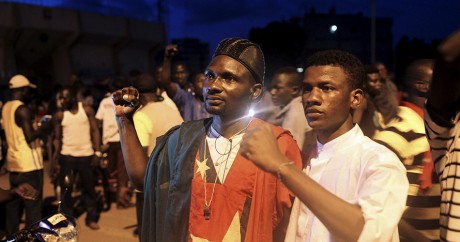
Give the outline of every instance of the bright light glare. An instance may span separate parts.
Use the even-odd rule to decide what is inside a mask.
[[[301,73],[305,70],[303,68],[299,67],[298,69],[297,67],[297,72]]]
[[[252,109],[250,109],[248,113],[248,116],[253,117],[255,113],[256,112]]]
[[[337,31],[338,27],[335,25],[331,25],[330,28],[330,33],[333,34]]]

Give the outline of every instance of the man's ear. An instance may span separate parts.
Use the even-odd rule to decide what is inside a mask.
[[[251,87],[251,91],[250,100],[253,102],[258,102],[262,98],[263,90],[263,85],[260,83],[256,83]]]
[[[351,103],[351,107],[354,111],[356,109],[362,104],[364,96],[364,93],[362,89],[353,89],[350,94]]]

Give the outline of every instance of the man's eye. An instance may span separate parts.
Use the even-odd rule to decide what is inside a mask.
[[[222,77],[225,81],[230,82],[235,80],[235,78],[231,75],[222,75]]]
[[[208,79],[213,79],[214,77],[215,76],[211,73],[205,73],[205,77]]]
[[[307,92],[311,92],[312,88],[311,86],[304,86],[303,85],[302,90],[304,93]]]

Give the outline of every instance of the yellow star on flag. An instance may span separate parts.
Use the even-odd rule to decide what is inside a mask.
[[[196,174],[197,173],[199,172],[203,180],[204,180],[205,175],[207,170],[211,169],[210,168],[206,163],[207,163],[207,157],[205,160],[201,161],[200,162],[197,158],[196,160],[197,168]]]

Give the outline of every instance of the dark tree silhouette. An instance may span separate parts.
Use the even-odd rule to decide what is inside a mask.
[[[301,55],[305,41],[305,34],[300,24],[300,18],[293,18],[288,21],[274,22],[269,23],[265,28],[254,28],[250,30],[249,39],[258,44],[259,44],[265,55],[266,61],[266,75],[265,80],[270,81],[273,72],[280,67],[287,66],[299,66],[301,62]]]

